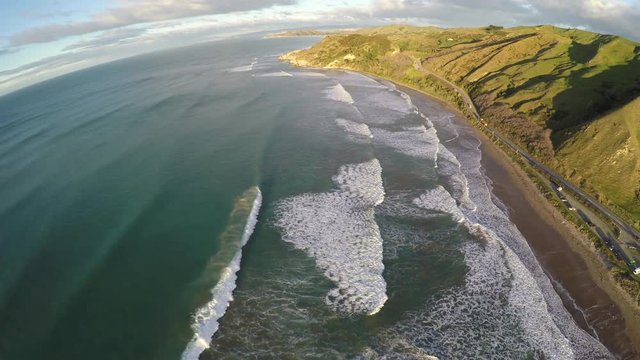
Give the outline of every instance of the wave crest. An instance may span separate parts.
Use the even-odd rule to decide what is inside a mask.
[[[339,83],[335,85],[330,87],[326,90],[324,92],[329,99],[350,104],[355,103],[350,93]]]
[[[233,298],[233,292],[236,286],[237,272],[240,268],[242,253],[242,248],[250,238],[257,222],[257,218],[262,202],[262,196],[259,187],[252,187],[243,193],[234,205],[229,224],[221,236],[222,249],[211,258],[203,276],[206,278],[218,273],[221,264],[227,264],[222,270],[219,280],[211,291],[211,300],[197,310],[193,317],[192,329],[195,335],[184,350],[181,359],[186,360],[196,360],[202,352],[209,347],[211,339],[218,329],[219,325],[218,321],[224,314]],[[232,255],[231,261],[227,259]]]
[[[382,170],[377,158],[368,162],[342,166],[333,180],[337,187],[337,191],[316,194],[302,194],[285,199],[278,204],[276,210],[276,226],[281,229],[283,240],[304,251],[315,260],[316,266],[323,270],[325,276],[335,283],[337,287],[329,291],[326,297],[326,304],[335,311],[342,314],[355,314],[360,313],[375,314],[382,308],[387,299],[386,290],[386,283],[382,275],[384,269],[382,254],[382,240],[379,229],[374,218],[374,207],[384,201],[384,191],[381,175]]]

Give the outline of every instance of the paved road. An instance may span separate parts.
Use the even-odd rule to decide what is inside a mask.
[[[417,61],[413,66],[418,70],[434,77],[446,84],[459,93],[468,106],[470,110],[477,120],[485,124],[486,129],[500,141],[527,160],[531,164],[558,184],[559,184],[575,193],[581,199],[578,199],[592,206],[597,209],[622,230],[636,238],[636,240],[640,239],[640,232],[619,217],[595,199],[548,167],[536,160],[535,158],[493,129],[487,126],[480,116],[475,105],[465,90],[439,75],[427,69],[422,66],[422,61]]]
[[[465,90],[459,87],[445,78],[427,69],[422,66],[422,60],[414,62],[414,68],[419,71],[432,76],[436,78],[441,82],[445,83],[457,92],[464,100],[467,104],[470,110],[479,122],[481,118],[473,102],[470,97]]]

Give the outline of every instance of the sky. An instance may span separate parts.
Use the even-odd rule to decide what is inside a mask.
[[[484,26],[490,24],[506,26],[550,24],[624,36],[640,42],[640,0],[372,0],[151,0],[0,0],[0,95],[69,72],[117,59],[161,49],[208,41],[246,32],[319,26],[354,27],[399,23],[448,27],[459,26]]]

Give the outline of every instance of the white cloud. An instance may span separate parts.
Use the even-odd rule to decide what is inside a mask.
[[[480,2],[473,0],[405,0],[398,4],[393,0],[378,0],[373,2],[373,8],[361,12],[378,18],[395,19],[413,18],[444,26],[480,26],[490,24],[494,24],[510,26],[517,25],[550,24],[566,24],[572,27],[580,27],[599,32],[605,32],[624,36],[636,40],[640,40],[640,1],[608,0],[487,0]]]
[[[156,50],[214,40],[244,33],[260,31],[278,31],[286,27],[291,28],[307,26],[311,24],[338,25],[353,21],[352,17],[339,15],[329,10],[317,11],[294,12],[284,7],[221,15],[215,15],[154,22],[146,24],[134,25],[93,33],[83,36],[71,38],[61,47],[62,53],[33,61],[0,72],[0,94],[5,93],[76,70],[121,58],[128,57]]]
[[[136,24],[213,14],[219,14],[267,8],[276,5],[287,5],[294,4],[296,0],[145,0],[139,1],[123,0],[120,7],[112,8],[99,12],[91,16],[89,20],[85,21],[57,24],[31,28],[17,33],[10,37],[11,46],[18,46],[27,44],[48,42],[71,36],[84,34]]]
[[[376,2],[375,6],[383,10],[399,10],[404,8],[405,6],[405,0],[376,0]]]

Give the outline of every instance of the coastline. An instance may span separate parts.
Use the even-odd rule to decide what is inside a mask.
[[[640,329],[637,324],[640,317],[639,311],[626,301],[625,295],[613,281],[596,253],[590,247],[589,241],[546,200],[528,176],[501,151],[485,137],[482,147],[483,160],[482,165],[486,170],[486,174],[493,182],[493,192],[509,208],[510,217],[527,240],[539,263],[553,282],[557,282],[554,286],[563,299],[565,306],[580,326],[587,330],[593,329],[600,340],[614,353],[624,359],[637,359],[640,355]],[[587,329],[581,322],[586,321]]]
[[[640,359],[640,312],[621,289],[616,285],[587,239],[571,224],[564,220],[562,216],[544,197],[533,182],[519,166],[481,131],[475,127],[455,108],[442,100],[420,91],[392,81],[403,91],[420,100],[415,103],[419,108],[421,102],[435,102],[455,115],[454,121],[471,129],[474,135],[481,141],[482,163],[486,176],[492,181],[493,193],[508,207],[510,218],[527,240],[539,263],[552,281],[564,304],[578,325],[586,331],[597,336],[601,342],[617,356],[622,359]]]
[[[580,327],[600,340],[619,359],[640,359],[640,310],[630,296],[618,286],[601,260],[601,256],[586,237],[572,224],[565,220],[558,210],[547,200],[522,168],[483,132],[472,124],[462,112],[444,99],[389,78],[362,71],[332,66],[317,68],[294,56],[299,50],[281,56],[281,60],[298,67],[331,70],[351,71],[391,82],[417,100],[415,106],[422,102],[435,103],[455,115],[454,121],[473,130],[474,135],[481,141],[482,165],[492,183],[494,195],[508,207],[510,218],[526,239],[540,265],[552,282],[556,291],[561,297],[565,307]]]

